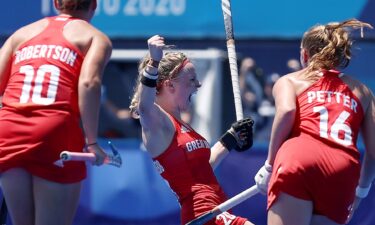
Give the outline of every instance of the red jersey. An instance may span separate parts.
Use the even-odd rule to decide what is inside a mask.
[[[323,215],[339,223],[344,223],[349,212],[348,208],[352,203],[354,199],[355,188],[358,183],[360,170],[359,153],[356,146],[359,130],[364,114],[360,101],[340,78],[340,73],[336,71],[326,71],[320,79],[308,88],[297,97],[297,113],[291,137],[285,141],[278,151],[274,164],[274,170],[270,182],[268,194],[268,208],[275,202],[279,193],[283,192],[302,199],[312,201],[314,206],[314,214]]]
[[[75,182],[82,179],[86,176],[85,164],[75,162],[67,163],[64,168],[59,168],[52,163],[59,159],[60,152],[64,150],[75,151],[82,151],[84,144],[84,137],[80,125],[80,119],[78,103],[78,83],[81,67],[84,57],[80,50],[64,38],[63,31],[65,25],[75,19],[70,17],[57,16],[48,18],[49,23],[46,29],[39,34],[19,46],[12,58],[11,73],[3,97],[3,107],[0,112],[0,172],[13,167],[23,167],[33,174],[51,180],[59,182]]]
[[[160,155],[154,158],[154,164],[158,171],[165,180],[176,195],[181,206],[181,224],[185,224],[200,215],[212,209],[227,199],[216,178],[212,168],[209,162],[210,154],[210,145],[206,140],[189,126],[182,123],[170,116],[176,131],[169,147]],[[207,224],[224,224],[241,225],[245,223],[246,219],[234,216],[228,213],[224,213],[219,216]]]
[[[335,145],[354,157],[358,158],[359,154],[356,145],[360,127],[364,114],[360,101],[353,93],[349,87],[340,79],[338,71],[327,71],[321,79],[298,96],[297,101],[297,107],[298,111],[292,134],[292,136],[297,136],[301,133],[306,133],[330,145]]]

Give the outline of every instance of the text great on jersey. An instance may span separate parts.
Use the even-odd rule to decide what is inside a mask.
[[[210,146],[208,142],[205,140],[197,139],[186,143],[186,148],[188,152],[194,151],[194,150],[202,148],[210,148]]]

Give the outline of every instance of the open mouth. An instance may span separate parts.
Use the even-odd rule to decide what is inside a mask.
[[[189,95],[189,100],[188,98],[189,102],[190,103],[194,103],[195,101],[197,92],[194,92]]]

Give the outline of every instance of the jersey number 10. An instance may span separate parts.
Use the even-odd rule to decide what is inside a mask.
[[[27,103],[31,97],[31,101],[36,104],[47,105],[54,103],[56,96],[60,73],[60,69],[53,65],[42,65],[36,70],[30,65],[27,65],[20,67],[20,72],[26,75],[25,76],[20,99],[20,103]],[[47,90],[46,97],[42,97],[43,84],[45,81],[45,75],[50,73],[50,77]],[[33,79],[34,81],[34,86],[32,86]],[[35,73],[36,71],[36,76],[34,80]]]

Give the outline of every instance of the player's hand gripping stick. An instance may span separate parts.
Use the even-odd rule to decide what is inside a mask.
[[[94,153],[88,152],[76,152],[64,151],[60,153],[60,160],[55,161],[55,165],[57,165],[63,167],[64,165],[63,163],[66,161],[84,161],[94,163],[96,160],[96,156]],[[108,142],[109,145],[112,151],[112,153],[107,153],[107,154],[104,160],[104,164],[112,165],[113,166],[117,167],[121,167],[122,164],[122,160],[121,156],[118,151],[115,147],[111,142]]]

